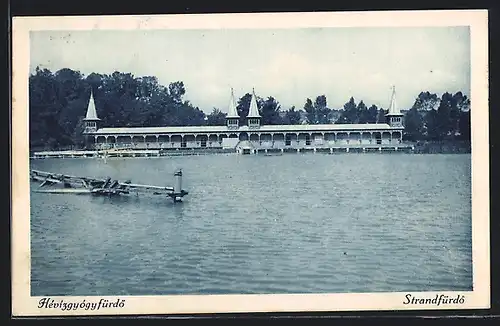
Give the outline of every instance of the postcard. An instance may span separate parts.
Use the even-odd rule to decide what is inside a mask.
[[[488,16],[486,10],[262,13],[126,16],[80,16],[14,17],[12,27],[13,61],[12,80],[12,316],[134,315],[272,312],[327,312],[484,309],[490,307],[488,81]]]

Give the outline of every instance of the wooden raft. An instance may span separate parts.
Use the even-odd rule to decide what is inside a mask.
[[[36,170],[30,170],[30,179],[36,182],[40,182],[39,188],[33,191],[48,193],[76,193],[109,196],[136,194],[141,194],[164,195],[170,197],[176,202],[180,202],[184,196],[189,193],[182,189],[182,171],[180,170],[174,173],[175,181],[175,186],[171,187],[167,186],[160,186],[131,183],[131,180],[123,181],[116,180],[109,178],[98,178],[75,176],[71,175],[54,173]]]

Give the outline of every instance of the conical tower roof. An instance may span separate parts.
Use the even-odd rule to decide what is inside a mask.
[[[235,101],[233,88],[231,88],[231,93],[229,105],[227,118],[239,118],[239,116],[237,110],[236,103]]]
[[[254,89],[252,89],[252,96],[249,109],[249,113],[247,117],[248,118],[259,118],[262,116],[260,116],[256,100],[256,97]]]
[[[86,120],[100,120],[97,116],[94,100],[92,89],[91,90],[90,97],[86,115],[87,116],[83,119]]]
[[[397,106],[395,86],[393,86],[392,89],[393,90],[389,107],[388,114],[386,115],[402,115],[400,111]]]

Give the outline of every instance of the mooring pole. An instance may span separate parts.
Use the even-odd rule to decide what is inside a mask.
[[[182,170],[178,170],[174,175],[175,177],[175,181],[174,192],[176,193],[180,193],[182,190]]]
[[[174,192],[174,198],[173,196],[174,202],[178,202],[182,200],[182,194],[181,196],[182,188],[182,171],[180,168],[174,175],[175,179]]]

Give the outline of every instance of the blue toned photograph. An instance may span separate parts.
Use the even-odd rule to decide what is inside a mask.
[[[469,27],[361,27],[329,28],[31,31],[30,40],[29,109],[31,280],[31,296],[80,296],[311,293],[365,293],[473,290],[471,183],[471,47]]]

